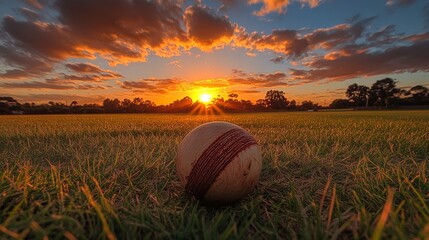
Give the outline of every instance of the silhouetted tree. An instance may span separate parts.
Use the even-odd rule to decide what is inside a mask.
[[[259,99],[256,101],[256,105],[260,107],[265,108],[268,106],[266,100],[264,99]]]
[[[116,98],[113,100],[109,99],[105,99],[103,102],[103,108],[104,108],[106,112],[114,113],[115,112],[119,112],[119,111],[121,107],[120,103],[122,103],[117,99]]]
[[[429,92],[427,88],[421,85],[418,85],[413,87],[407,92],[412,95],[413,101],[416,104],[429,104]]]
[[[355,83],[353,84],[348,86],[348,88],[346,92],[346,96],[352,101],[355,107],[359,107],[366,106],[366,104],[368,100],[370,91],[369,92],[369,87],[362,85],[358,85]]]
[[[341,109],[350,108],[351,106],[350,101],[347,99],[336,99],[334,100],[333,100],[331,104],[329,106],[330,108],[337,109]]]
[[[297,108],[297,105],[295,100],[292,100],[289,105],[289,109],[292,109],[293,110]]]
[[[288,105],[288,102],[284,92],[282,91],[274,90],[270,90],[266,93],[265,100],[268,106],[269,107],[273,109],[286,109]]]
[[[388,107],[389,101],[393,98],[397,97],[396,95],[400,93],[400,89],[396,88],[396,83],[393,79],[389,78],[384,78],[386,79],[379,80],[374,83],[371,88],[371,91],[376,98],[376,100],[375,104],[380,105],[385,105],[386,109]]]
[[[318,104],[316,104],[311,101],[303,101],[301,104],[300,108],[303,110],[317,110],[319,108]]]

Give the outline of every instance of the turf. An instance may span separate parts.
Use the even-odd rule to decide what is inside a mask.
[[[277,238],[294,239],[391,239],[429,238],[429,111],[376,111],[370,112],[326,112],[237,114],[214,116],[170,115],[78,115],[0,116],[0,238],[55,239],[160,239],[273,239]],[[235,205],[220,207],[204,205],[186,195],[176,176],[175,157],[178,145],[187,132],[202,123],[217,120],[233,122],[247,129],[258,140],[263,156],[263,168],[260,180],[254,192]]]

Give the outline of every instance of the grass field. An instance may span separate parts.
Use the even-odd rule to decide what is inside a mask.
[[[163,238],[186,239],[273,239],[277,238],[322,239],[390,239],[429,238],[429,111],[388,111],[384,112],[328,112],[237,114],[216,116],[166,115],[80,115],[0,116],[0,239],[9,238],[92,239],[96,238],[119,239]],[[222,207],[206,206],[186,196],[175,172],[175,156],[178,145],[187,132],[202,123],[217,120],[229,121],[244,127],[257,139],[263,153],[263,167],[260,181],[253,193],[235,205]]]

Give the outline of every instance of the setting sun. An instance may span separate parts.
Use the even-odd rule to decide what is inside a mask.
[[[205,104],[210,102],[211,98],[211,95],[210,95],[206,93],[205,93],[201,95],[200,94],[200,99],[204,104],[205,102]]]

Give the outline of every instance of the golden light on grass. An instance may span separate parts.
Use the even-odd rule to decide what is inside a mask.
[[[207,105],[210,101],[211,99],[211,95],[206,93],[204,93],[200,95],[200,98],[201,102]]]

